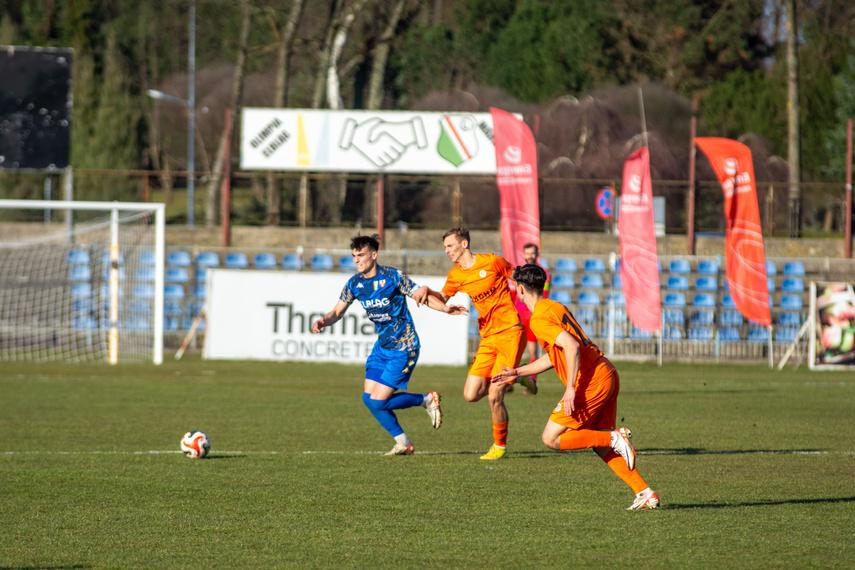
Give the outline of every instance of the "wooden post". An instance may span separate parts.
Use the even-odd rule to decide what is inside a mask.
[[[694,141],[696,134],[697,119],[692,115],[690,123],[690,158],[688,179],[687,208],[687,251],[688,255],[695,255],[694,230],[695,206],[695,181],[696,159],[696,147]]]
[[[381,173],[378,177],[377,182],[377,233],[380,237],[381,248],[383,243],[384,229],[384,191],[385,175]]]
[[[223,247],[230,247],[230,153],[232,130],[231,108],[225,108],[225,153],[224,168],[222,184],[222,222],[223,234],[222,243]]]
[[[846,180],[845,195],[845,258],[852,258],[852,230],[851,226],[852,216],[852,165],[853,143],[853,119],[849,118],[847,122]]]

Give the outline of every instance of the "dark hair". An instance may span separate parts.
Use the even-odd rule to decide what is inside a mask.
[[[359,235],[352,237],[350,246],[352,250],[360,251],[367,246],[370,251],[379,251],[380,243],[380,238],[379,234],[374,234],[370,236]]]
[[[459,241],[465,240],[471,244],[469,229],[458,226],[447,231],[442,237],[443,241],[448,237],[452,235],[456,236]]]
[[[518,266],[513,270],[512,279],[518,283],[524,286],[526,290],[539,295],[543,294],[544,286],[547,280],[546,273],[543,268],[535,264],[527,264],[522,266]]]
[[[534,248],[536,252],[536,255],[539,255],[539,248],[537,244],[533,243],[528,243],[523,246],[523,250],[530,248]]]

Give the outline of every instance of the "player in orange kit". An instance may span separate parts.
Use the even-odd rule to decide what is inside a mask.
[[[481,460],[498,460],[505,456],[507,450],[508,412],[504,402],[504,395],[508,386],[518,380],[511,377],[507,383],[491,383],[490,378],[504,367],[517,367],[526,345],[526,336],[513,302],[508,284],[513,268],[501,257],[494,254],[473,254],[470,249],[470,236],[467,229],[458,227],[445,233],[443,237],[445,252],[455,265],[450,271],[441,292],[431,292],[445,302],[460,290],[469,295],[477,310],[481,341],[464,386],[464,398],[470,402],[475,402],[487,395],[491,410],[494,443],[486,454],[481,456]],[[519,380],[533,394],[537,392],[536,383],[528,378]]]
[[[537,344],[536,339],[530,328],[529,323],[531,316],[531,312],[514,292],[512,296],[516,308],[520,316],[521,322],[526,330],[527,348],[529,355],[529,362],[534,362],[537,358]],[[537,261],[540,255],[538,244],[532,243],[528,243],[523,246],[523,256],[526,264],[537,264],[541,266]],[[544,268],[547,276],[547,280],[544,289],[544,296],[548,298],[548,293],[550,286],[550,276],[549,271]],[[530,393],[527,389],[522,392],[526,394]],[[536,375],[531,378],[536,381]]]
[[[492,381],[501,385],[522,375],[538,374],[553,367],[566,388],[564,395],[553,411],[542,434],[542,440],[547,447],[557,450],[570,450],[592,448],[607,464],[636,494],[635,500],[628,510],[653,509],[659,505],[659,497],[650,488],[635,468],[636,454],[632,444],[630,430],[623,427],[615,429],[619,376],[613,365],[587,336],[566,307],[543,296],[546,274],[540,266],[529,264],[515,269],[512,277],[516,284],[517,294],[532,312],[530,327],[546,354],[534,362],[521,367],[505,367],[502,372],[493,376]]]

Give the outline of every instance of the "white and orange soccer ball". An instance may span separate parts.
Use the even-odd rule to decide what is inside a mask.
[[[210,452],[210,441],[207,435],[203,432],[194,430],[186,433],[181,440],[181,449],[185,456],[192,459],[202,459]]]

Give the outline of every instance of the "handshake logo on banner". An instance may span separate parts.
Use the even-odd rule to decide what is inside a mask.
[[[364,111],[332,111],[248,108],[243,113],[241,144],[241,167],[246,169],[353,172],[391,172],[437,174],[495,174],[496,167],[492,136],[492,119],[489,113],[455,114],[428,112]]]

